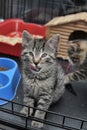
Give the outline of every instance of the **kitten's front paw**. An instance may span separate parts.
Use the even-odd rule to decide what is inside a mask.
[[[41,128],[43,127],[43,123],[38,122],[36,121],[32,121],[31,125],[34,127]]]
[[[27,115],[25,116],[29,115],[27,114],[32,115],[33,111],[34,110],[32,108],[30,108],[28,113],[28,107],[23,107],[23,109],[19,112],[22,114]]]
[[[23,107],[21,111],[20,112],[21,114],[28,115],[28,108],[27,107]]]

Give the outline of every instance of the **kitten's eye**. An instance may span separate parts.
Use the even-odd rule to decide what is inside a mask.
[[[33,57],[33,53],[31,52],[29,52],[29,55]]]
[[[27,52],[22,53],[25,55],[27,55]]]
[[[47,57],[46,62],[50,62],[50,60],[52,59],[48,58]]]
[[[40,56],[43,58],[47,56],[47,53],[44,53]]]
[[[83,49],[78,49],[77,52],[80,53],[84,51]]]
[[[68,52],[71,56],[74,52],[74,51],[71,47],[69,50],[68,48]]]
[[[84,52],[84,50],[82,49],[80,49],[80,52]]]

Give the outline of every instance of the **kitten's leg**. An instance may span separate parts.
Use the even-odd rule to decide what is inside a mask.
[[[49,97],[44,95],[44,97],[41,97],[39,101],[38,100],[37,108],[38,109],[38,108],[44,110],[48,110],[49,107],[52,102],[52,99],[49,95]],[[36,110],[34,117],[36,117],[40,119],[44,119],[46,114],[46,112],[39,110]],[[32,126],[36,127],[41,128],[43,127],[43,123],[35,121],[32,121]]]
[[[24,104],[26,104],[26,106],[28,106],[33,107],[34,105],[34,99],[29,97],[24,97]],[[33,108],[29,108],[29,109],[30,110],[28,114],[28,107],[24,107],[23,107],[21,111],[20,111],[22,114],[29,115],[27,114],[32,115],[33,111]]]
[[[55,89],[53,99],[53,103],[57,102],[63,95],[65,91],[65,86],[63,85],[62,84],[60,88],[58,88],[59,86]]]

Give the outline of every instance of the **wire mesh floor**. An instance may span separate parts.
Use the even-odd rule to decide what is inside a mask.
[[[77,96],[75,96],[70,93],[66,90],[62,98],[56,103],[51,106],[47,112],[47,115],[45,120],[38,119],[33,117],[34,116],[26,116],[20,113],[21,108],[22,110],[23,104],[23,87],[21,82],[20,84],[17,93],[17,94],[14,100],[13,101],[9,101],[6,105],[0,106],[0,130],[23,130],[21,129],[30,130],[39,130],[36,128],[32,128],[30,124],[32,120],[36,120],[40,122],[44,122],[44,125],[43,130],[87,130],[87,94],[87,82],[83,83],[82,82],[80,83],[74,83],[73,86],[76,92],[77,92]],[[18,58],[10,57],[17,61],[17,63],[19,64],[20,72],[21,70],[21,66],[20,59]],[[0,55],[0,57],[8,57],[5,55]],[[34,109],[36,109],[35,107]]]

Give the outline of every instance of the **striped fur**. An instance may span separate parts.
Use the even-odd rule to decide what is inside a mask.
[[[23,44],[22,42],[23,49],[21,57],[22,61],[23,69],[23,73],[24,91],[24,103],[29,106],[34,106],[35,101],[37,105],[37,108],[44,110],[47,110],[53,102],[54,102],[58,101],[63,94],[65,89],[64,86],[64,73],[61,67],[57,62],[56,55],[56,53],[59,48],[59,41],[60,39],[59,35],[55,35],[47,41],[43,39],[33,39],[33,37],[26,31],[24,31],[23,34]],[[34,116],[39,118],[44,119],[46,113],[42,111],[38,110],[36,110],[34,114]],[[43,127],[43,124],[39,122],[33,121],[31,122],[32,126],[39,127]],[[24,108],[20,111],[23,113],[27,114],[27,110],[28,109]],[[33,112],[32,108],[31,110],[30,108],[30,114],[34,113]]]
[[[69,80],[70,82],[74,81],[78,81],[87,80],[87,40],[74,40],[76,41],[72,41],[68,43],[68,53],[71,63],[76,66],[77,70],[76,71],[69,74],[68,75]]]

